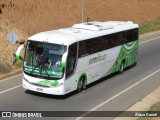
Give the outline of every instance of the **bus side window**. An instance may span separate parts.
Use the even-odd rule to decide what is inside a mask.
[[[76,64],[77,52],[77,43],[75,43],[69,46],[69,50],[67,60],[66,74],[66,77],[70,76],[74,71],[76,65],[74,64]]]

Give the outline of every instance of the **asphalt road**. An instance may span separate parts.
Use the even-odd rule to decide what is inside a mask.
[[[0,111],[88,111],[92,110],[99,111],[123,111],[160,86],[160,45],[160,33],[156,33],[158,34],[151,35],[147,37],[141,38],[140,42],[138,58],[136,67],[127,70],[122,74],[118,74],[112,77],[100,80],[101,81],[89,86],[88,89],[78,94],[73,93],[67,96],[63,97],[54,96],[41,94],[33,92],[28,92],[23,89],[21,85],[22,75],[2,81],[0,81]],[[60,118],[55,117],[53,118],[47,118],[52,120],[59,119],[57,120],[66,119],[70,120],[77,119],[75,120],[86,119],[101,119],[99,118],[90,118],[76,117],[64,118],[66,117]],[[106,118],[100,118],[107,120],[114,118]],[[18,118],[11,118],[12,120]]]

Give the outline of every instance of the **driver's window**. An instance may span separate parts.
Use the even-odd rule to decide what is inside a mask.
[[[66,77],[70,76],[74,71],[76,65],[74,64],[76,64],[77,52],[77,43],[75,43],[69,46],[69,50],[67,60],[66,74]]]

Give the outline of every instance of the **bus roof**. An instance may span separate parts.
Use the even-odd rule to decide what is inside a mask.
[[[118,21],[98,22],[97,21],[93,22],[89,22],[76,24],[69,28],[67,28],[56,30],[48,31],[39,33],[32,36],[28,39],[30,40],[44,42],[54,43],[56,44],[69,45],[75,42],[82,41],[80,40],[85,40],[96,37],[105,35],[114,33],[131,29],[138,28],[139,28],[138,24],[134,24],[134,23],[130,21],[126,22]]]

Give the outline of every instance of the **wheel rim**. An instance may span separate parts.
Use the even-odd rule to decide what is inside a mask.
[[[122,73],[124,70],[124,63],[121,64],[120,72]]]
[[[81,91],[86,89],[85,78],[83,76],[79,81],[77,90],[79,91],[77,92],[81,92]]]
[[[81,79],[78,84],[78,92],[82,91],[83,87],[83,83]]]

